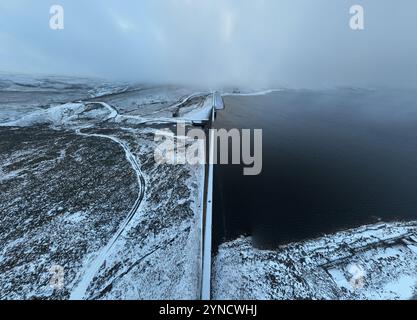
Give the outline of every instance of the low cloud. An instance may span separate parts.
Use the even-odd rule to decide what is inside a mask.
[[[206,86],[296,87],[349,86],[417,86],[417,2],[413,0],[280,0],[125,0],[59,0],[55,1],[37,0],[2,0],[0,4],[0,70],[13,72],[87,75],[147,82],[182,83]],[[57,31],[49,28],[49,7],[54,4],[63,5],[65,12],[65,29]],[[365,12],[365,31],[354,31],[349,28],[350,7],[355,4],[363,5]]]

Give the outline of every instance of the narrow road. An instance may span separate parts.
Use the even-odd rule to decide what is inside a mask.
[[[127,160],[128,160],[136,174],[138,182],[139,194],[132,208],[125,219],[122,223],[119,228],[106,245],[102,248],[94,259],[84,271],[81,279],[74,289],[72,291],[70,297],[71,300],[78,300],[85,299],[88,288],[101,267],[113,250],[115,244],[126,229],[134,217],[138,215],[140,211],[139,209],[145,194],[145,180],[138,162],[126,143],[115,137],[101,134],[83,133],[81,129],[77,129],[76,133],[83,136],[109,139],[123,148]],[[111,113],[108,119],[117,117],[118,113],[113,107],[101,102],[91,102],[99,104],[109,109]]]

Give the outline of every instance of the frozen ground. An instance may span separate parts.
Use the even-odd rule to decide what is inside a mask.
[[[69,77],[44,76],[32,77],[21,75],[12,75],[0,73],[0,122],[13,121],[28,113],[48,108],[66,103],[100,96],[112,93],[123,92],[130,87],[126,84],[120,83],[114,84],[94,79],[75,78]]]
[[[97,80],[55,77],[39,78],[0,75],[0,299],[198,299],[200,294],[202,203],[204,168],[199,165],[157,165],[152,154],[155,148],[154,133],[164,128],[174,129],[176,120],[184,120],[189,127],[206,119],[212,104],[208,92],[171,86],[157,87],[107,83]],[[272,251],[257,250],[252,246],[250,238],[241,238],[222,245],[213,262],[212,295],[214,299],[408,299],[416,297],[417,269],[417,223],[398,223],[367,226],[304,242],[291,244]],[[243,94],[234,89],[234,94]]]
[[[93,83],[86,80],[49,78],[45,80],[17,76],[0,80],[0,95],[0,299],[197,299],[200,293],[202,196],[204,169],[203,165],[156,165],[153,154],[156,144],[154,137],[155,131],[164,128],[174,129],[174,120],[193,113],[201,114],[207,106],[208,93],[198,95],[199,99],[195,100],[191,92],[169,87],[153,88],[145,98],[137,87]],[[118,111],[124,107],[122,92],[129,97],[125,109],[145,107],[146,111],[128,115]],[[153,98],[161,103],[153,109],[142,101]],[[117,96],[117,109],[111,105],[113,94]],[[183,118],[191,126],[194,118]],[[63,282],[61,288],[57,274]],[[56,273],[62,267],[63,273]]]
[[[212,295],[214,299],[383,299],[414,299],[417,294],[417,222],[399,223],[383,223],[371,225],[326,236],[319,239],[287,245],[272,251],[264,251],[254,248],[251,243],[251,238],[241,238],[221,245],[213,264]]]
[[[120,116],[137,118],[139,116],[144,120],[159,119],[165,120],[184,117],[189,120],[200,121],[206,119],[200,113],[207,114],[207,107],[206,103],[210,93],[196,88],[186,88],[169,85],[161,86],[139,85],[123,83],[112,83],[97,79],[49,76],[32,77],[21,75],[12,75],[0,73],[0,122],[14,121],[28,114],[58,106],[66,103],[83,101],[87,103],[100,101],[112,106]],[[190,112],[192,116],[187,116]]]

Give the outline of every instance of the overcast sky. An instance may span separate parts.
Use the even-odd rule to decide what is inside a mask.
[[[12,72],[87,75],[118,79],[171,83],[188,83],[204,85],[245,85],[255,87],[307,87],[348,85],[357,86],[417,86],[417,0],[54,0],[0,0],[0,70]],[[349,8],[355,4],[363,5],[365,12],[365,31],[352,31],[349,26]],[[63,5],[65,12],[65,29],[58,31],[49,29],[49,7],[54,4]]]

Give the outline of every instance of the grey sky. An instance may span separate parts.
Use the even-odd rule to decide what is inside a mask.
[[[209,85],[246,85],[260,87],[275,87],[279,86],[302,87],[352,85],[357,86],[417,86],[417,1],[412,0],[125,0],[0,0],[0,70],[13,72],[88,75],[117,79]],[[362,4],[365,10],[365,31],[352,31],[349,27],[349,7],[354,4]],[[65,10],[65,29],[60,31],[49,30],[49,9],[52,4],[61,4]]]

